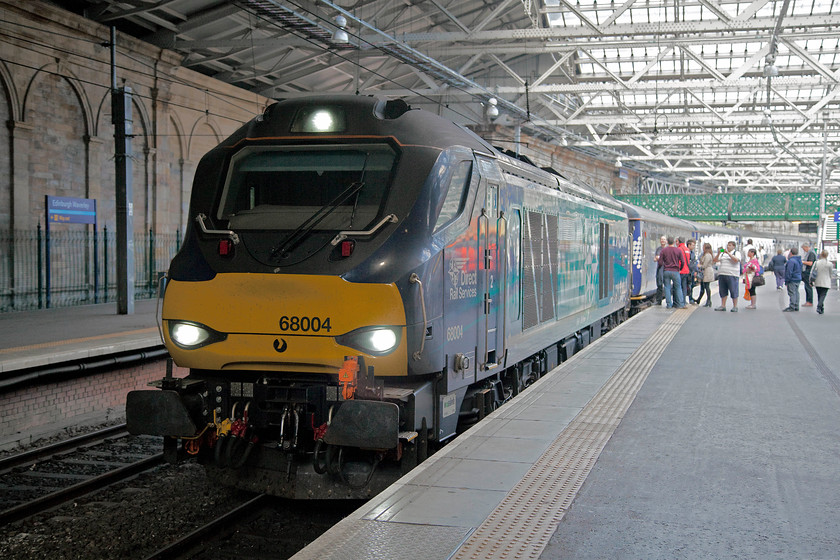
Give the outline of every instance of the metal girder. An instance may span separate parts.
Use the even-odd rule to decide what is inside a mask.
[[[182,54],[190,68],[254,90],[286,97],[333,91],[369,93],[402,98],[418,106],[444,105],[466,123],[484,118],[481,104],[495,97],[502,114],[497,121],[516,126],[549,142],[571,143],[587,154],[614,161],[616,157],[643,174],[667,170],[675,184],[694,182],[745,189],[810,188],[824,156],[820,148],[824,141],[831,162],[840,162],[840,5],[820,0],[784,3],[767,0],[622,0],[609,3],[586,0],[503,0],[495,3],[484,0],[361,0],[351,3],[340,0],[56,0],[70,9],[82,4],[89,16],[102,22],[150,30],[143,38]],[[337,14],[347,18],[348,43],[334,42]],[[827,190],[840,188],[840,174],[828,172]],[[776,75],[765,68],[774,56]]]
[[[490,43],[498,41],[544,40],[593,39],[604,37],[647,37],[678,35],[720,33],[744,33],[744,37],[757,32],[765,32],[775,26],[775,18],[754,18],[744,21],[737,20],[725,21],[654,22],[634,24],[614,24],[607,26],[598,26],[598,32],[587,26],[576,28],[547,28],[503,29],[484,31],[474,31],[470,33],[448,31],[400,34],[399,41],[409,44],[429,42],[458,43]],[[803,29],[832,27],[840,24],[840,14],[826,17],[818,16],[792,16],[785,19],[786,27]]]

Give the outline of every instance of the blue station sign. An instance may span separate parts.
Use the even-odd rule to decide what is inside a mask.
[[[47,221],[53,223],[71,223],[92,224],[96,224],[96,201],[93,199],[88,199],[65,197],[47,196]]]

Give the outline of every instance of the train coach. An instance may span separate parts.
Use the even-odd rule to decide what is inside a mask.
[[[206,155],[196,170],[184,243],[168,271],[161,316],[164,341],[174,361],[190,371],[186,378],[162,378],[157,389],[131,392],[126,404],[129,431],[164,436],[166,456],[173,461],[192,455],[204,463],[211,478],[224,484],[297,499],[365,498],[381,490],[425,458],[429,451],[505,402],[565,358],[628,316],[630,287],[628,219],[617,201],[570,183],[558,175],[502,153],[466,129],[401,102],[362,96],[334,96],[277,102]]]
[[[765,260],[769,260],[778,248],[787,249],[793,246],[798,246],[809,241],[807,237],[789,234],[765,232],[720,226],[681,219],[664,215],[626,202],[621,202],[628,217],[631,242],[631,286],[630,290],[631,312],[636,312],[650,305],[657,292],[655,252],[660,245],[660,236],[670,236],[697,240],[695,253],[698,258],[702,253],[704,244],[709,243],[715,252],[731,241],[735,242],[737,249],[743,253],[748,241],[752,240],[754,247],[765,249]]]
[[[685,220],[664,215],[626,202],[621,203],[628,217],[631,242],[631,285],[630,296],[634,312],[650,304],[657,291],[656,275],[657,271],[657,264],[654,259],[656,249],[660,247],[660,238],[670,236],[686,239],[694,238],[696,230],[694,223]]]

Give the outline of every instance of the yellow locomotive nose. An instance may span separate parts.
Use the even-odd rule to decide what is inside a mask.
[[[211,280],[198,282],[170,281],[167,285],[162,312],[165,342],[175,362],[182,367],[215,370],[258,370],[263,371],[337,374],[347,355],[362,355],[378,376],[407,375],[405,313],[400,293],[394,284],[372,284],[352,283],[335,276],[231,273],[217,275]]]

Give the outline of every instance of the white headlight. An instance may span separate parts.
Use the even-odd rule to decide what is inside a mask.
[[[373,349],[378,352],[385,352],[392,349],[396,345],[397,339],[396,335],[391,329],[378,329],[370,332],[370,344]]]
[[[394,351],[400,345],[400,329],[397,327],[381,327],[365,327],[336,337],[336,340],[339,344],[353,348],[375,356],[384,356]]]
[[[183,323],[177,323],[172,326],[171,333],[173,340],[177,343],[183,346],[194,346],[204,341],[209,337],[209,333],[205,330],[193,324]]]
[[[311,122],[312,126],[315,131],[330,131],[333,126],[333,120],[332,116],[329,112],[324,110],[325,111],[319,111],[313,114],[311,118]]]

